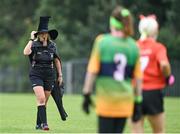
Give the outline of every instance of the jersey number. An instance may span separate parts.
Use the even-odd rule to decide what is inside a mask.
[[[147,56],[141,56],[140,59],[141,65],[141,69],[144,73],[144,71],[146,68],[149,62],[149,57]]]
[[[114,79],[118,81],[123,81],[125,76],[125,70],[127,63],[127,59],[125,55],[120,53],[116,54],[114,57],[114,61],[116,64],[116,69],[113,75]]]

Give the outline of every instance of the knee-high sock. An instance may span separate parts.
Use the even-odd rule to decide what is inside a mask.
[[[41,123],[40,117],[40,113],[38,109],[38,106],[37,109],[37,116],[36,125],[40,125]]]
[[[40,105],[42,106],[38,106],[38,110],[41,123],[47,123],[46,109],[45,105]]]

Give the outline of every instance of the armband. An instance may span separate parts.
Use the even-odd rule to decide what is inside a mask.
[[[141,103],[143,99],[142,96],[135,96],[135,102],[137,103]]]
[[[166,78],[166,84],[170,86],[172,86],[174,84],[175,80],[174,74],[173,76],[172,74]]]

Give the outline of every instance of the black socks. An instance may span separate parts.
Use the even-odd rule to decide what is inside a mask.
[[[37,109],[37,116],[36,125],[41,125],[40,114],[38,113],[40,113],[38,109],[38,106]]]
[[[45,105],[40,105],[42,106],[38,106],[37,119],[37,124],[41,124],[42,123],[47,124],[47,118],[46,113],[46,109]]]

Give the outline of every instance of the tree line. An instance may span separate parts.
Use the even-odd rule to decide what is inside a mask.
[[[27,65],[27,59],[23,55],[23,50],[28,41],[30,37],[30,32],[33,30],[37,30],[40,15],[41,16],[47,15],[52,17],[49,24],[49,28],[55,28],[59,31],[59,36],[56,41],[60,55],[63,61],[69,60],[75,58],[88,58],[91,50],[94,39],[97,35],[101,33],[105,33],[109,31],[109,17],[113,8],[117,5],[121,5],[127,8],[132,12],[134,20],[135,32],[134,38],[137,39],[139,38],[138,27],[139,15],[142,14],[146,15],[151,14],[156,14],[157,17],[160,24],[160,31],[158,39],[160,41],[166,45],[168,50],[168,56],[173,59],[180,59],[180,18],[178,13],[180,13],[180,0],[112,0],[27,0],[1,0],[0,9],[0,17],[1,15],[0,23],[0,66],[9,66],[18,67],[23,65]]]

